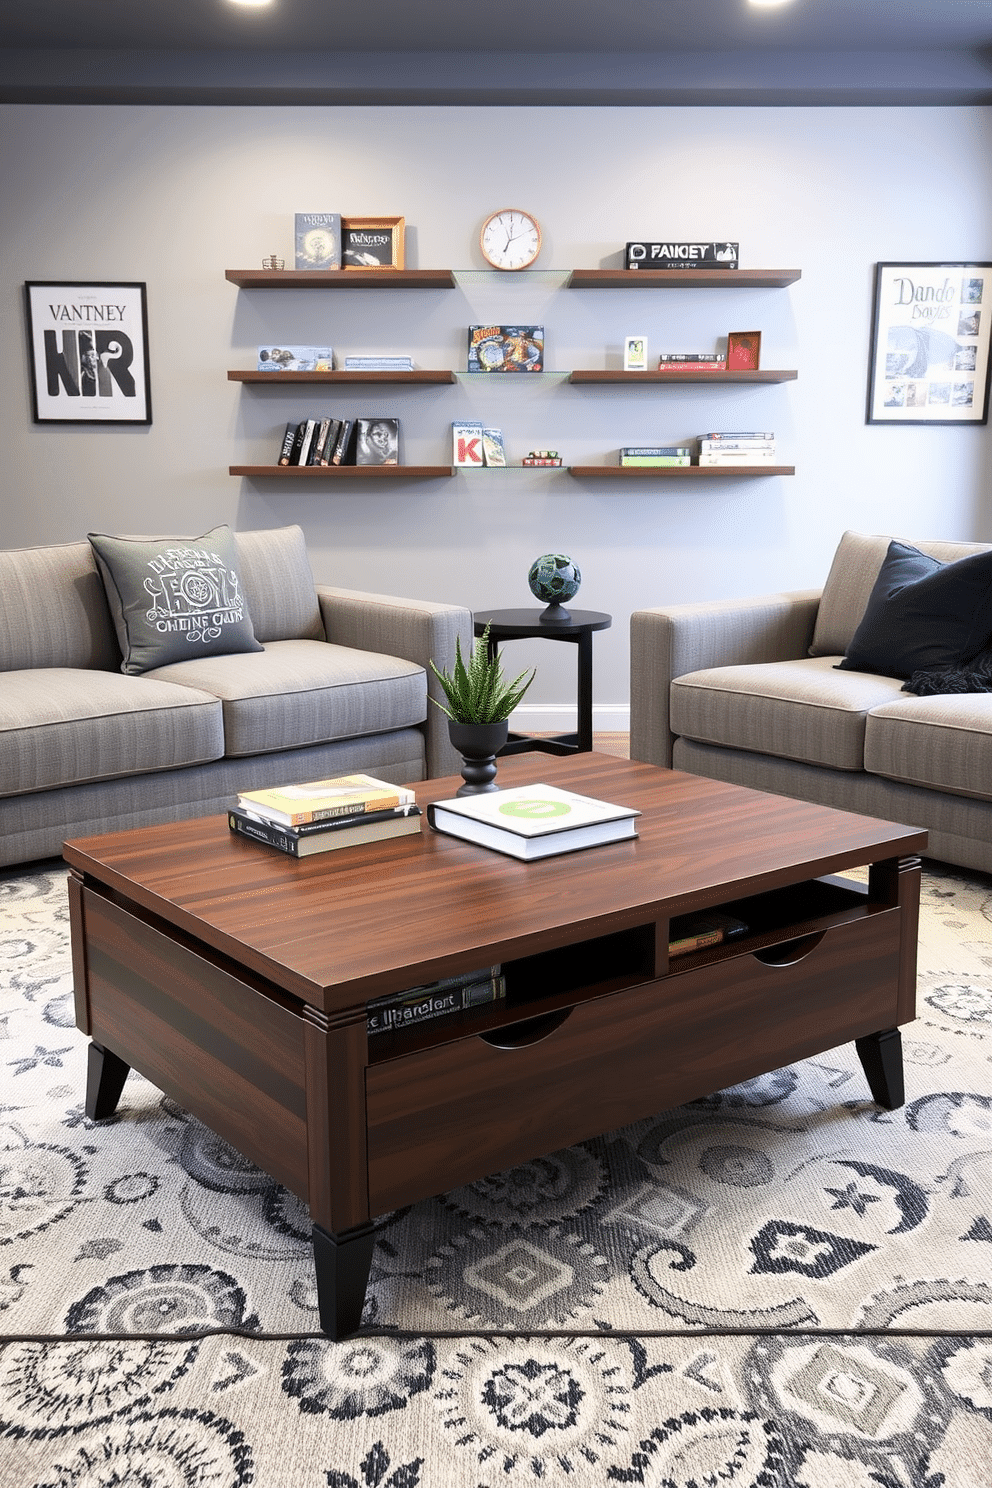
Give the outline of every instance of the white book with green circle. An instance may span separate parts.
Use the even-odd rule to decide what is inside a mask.
[[[527,861],[636,837],[636,820],[640,810],[602,801],[545,784],[534,784],[450,799],[427,806],[428,823],[436,830]]]

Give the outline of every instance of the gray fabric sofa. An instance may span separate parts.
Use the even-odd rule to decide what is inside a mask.
[[[0,863],[9,864],[60,854],[65,838],[221,812],[240,790],[361,770],[398,783],[457,772],[461,762],[448,741],[446,716],[428,702],[428,690],[440,696],[428,660],[450,668],[458,635],[464,649],[471,645],[472,615],[466,608],[315,585],[300,528],[236,533],[242,585],[260,651],[179,661],[136,676],[121,674],[121,650],[89,542],[0,552]]]
[[[992,694],[972,693],[919,697],[902,691],[902,679],[835,669],[859,625],[891,538],[847,532],[842,538],[823,589],[637,611],[631,617],[631,758],[928,829],[931,856],[963,867],[992,872]],[[988,550],[990,545],[909,539],[913,545],[943,563]]]

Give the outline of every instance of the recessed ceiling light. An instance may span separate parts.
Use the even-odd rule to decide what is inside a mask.
[[[749,0],[749,3],[756,8],[771,8],[791,3],[791,0]]]
[[[260,8],[270,4],[273,0],[229,0],[230,3],[246,7]]]

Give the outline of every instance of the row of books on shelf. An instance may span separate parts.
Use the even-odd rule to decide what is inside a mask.
[[[344,419],[310,417],[299,421],[288,421],[280,446],[277,463],[281,466],[333,466],[398,464],[399,457],[400,421],[395,418],[366,418]]]
[[[257,370],[276,374],[282,372],[328,372],[336,369],[335,354],[331,346],[297,345],[261,346],[257,348]],[[414,362],[411,355],[348,354],[344,358],[344,371],[414,371]]]
[[[621,447],[619,451],[619,465],[627,467],[649,467],[688,466],[694,463],[704,466],[774,464],[777,460],[775,434],[770,432],[740,431],[713,431],[693,439],[690,443],[679,445],[650,445]]]

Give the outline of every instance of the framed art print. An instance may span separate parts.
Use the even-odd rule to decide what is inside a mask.
[[[35,423],[151,424],[146,294],[145,283],[34,281],[25,284],[33,415]]]
[[[341,217],[341,266],[345,269],[402,269],[405,265],[404,245],[405,231],[405,218],[401,216],[386,217]]]
[[[989,350],[992,309],[992,263],[878,263],[876,267],[866,423],[875,424],[986,424],[989,398]]]

